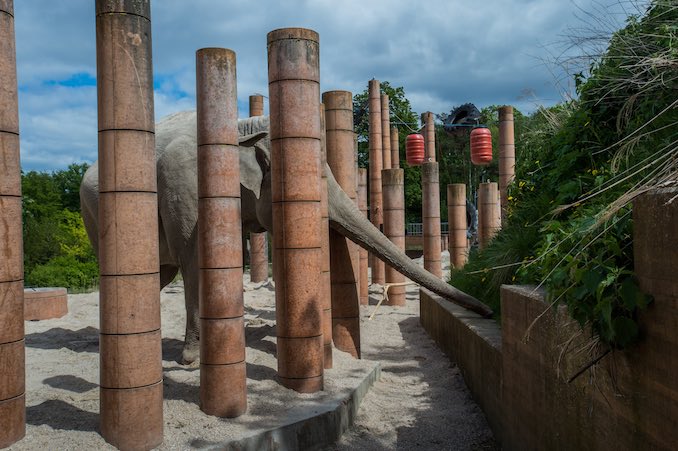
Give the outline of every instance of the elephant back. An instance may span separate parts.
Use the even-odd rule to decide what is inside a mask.
[[[182,111],[165,117],[156,124],[156,148],[157,158],[160,158],[170,143],[180,138],[187,139],[192,142],[197,146],[197,115],[195,111]],[[238,120],[238,128],[239,136],[244,136],[269,131],[269,116],[258,116]],[[269,154],[270,144],[270,139],[268,135],[260,141],[260,148]]]

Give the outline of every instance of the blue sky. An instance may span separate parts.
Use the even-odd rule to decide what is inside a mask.
[[[247,96],[257,93],[267,95],[266,33],[280,27],[306,27],[320,33],[321,91],[340,89],[356,93],[365,90],[369,79],[388,80],[394,86],[402,86],[415,111],[449,112],[455,106],[469,102],[481,107],[493,104],[510,104],[528,113],[540,104],[553,105],[571,90],[569,78],[562,68],[546,63],[565,50],[564,39],[575,29],[597,24],[587,13],[601,18],[604,29],[623,21],[627,13],[636,11],[628,0],[488,0],[481,2],[454,0],[430,0],[425,3],[401,0],[333,0],[253,1],[231,0],[153,0],[152,11],[156,119],[174,112],[195,108],[195,50],[204,47],[227,47],[236,51],[240,116],[247,116]],[[97,153],[96,80],[94,0],[20,0],[15,2],[15,15],[22,165],[24,170],[57,170],[76,162],[94,163]]]

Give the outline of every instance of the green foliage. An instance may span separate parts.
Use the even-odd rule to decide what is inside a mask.
[[[467,268],[452,275],[452,282],[498,307],[499,285],[512,282],[543,285],[551,302],[564,302],[572,315],[581,325],[587,324],[611,347],[625,348],[638,339],[637,315],[652,300],[641,292],[633,273],[632,221],[629,202],[638,191],[674,179],[677,172],[678,112],[676,108],[678,85],[678,11],[674,2],[653,1],[643,17],[630,17],[625,28],[613,35],[607,53],[592,65],[589,78],[577,73],[576,81],[580,99],[538,111],[526,119],[522,131],[516,130],[518,154],[515,181],[509,189],[510,199],[507,224],[489,246],[481,252],[472,251]]]
[[[51,259],[45,264],[36,266],[30,269],[26,274],[25,282],[27,286],[44,287],[66,287],[71,291],[78,291],[91,288],[97,285],[99,273],[98,266],[96,261],[81,261],[71,256],[61,255]]]
[[[73,163],[65,170],[60,170],[53,173],[53,179],[60,197],[62,206],[67,209],[73,212],[80,212],[80,201],[79,192],[80,184],[85,173],[89,166],[88,164],[84,163],[79,164]]]
[[[72,164],[68,169],[49,173],[31,171],[22,175],[23,205],[23,227],[25,282],[27,286],[59,286],[74,290],[80,290],[90,288],[97,284],[98,268],[95,256],[88,239],[80,213],[79,196],[79,185],[88,166],[84,164]]]

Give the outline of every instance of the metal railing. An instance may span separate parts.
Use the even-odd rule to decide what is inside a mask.
[[[407,223],[406,226],[406,235],[411,236],[419,236],[423,234],[423,223]],[[449,230],[448,223],[444,221],[441,225],[441,234],[448,234]]]

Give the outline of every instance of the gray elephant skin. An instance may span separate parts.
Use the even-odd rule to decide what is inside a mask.
[[[167,286],[181,270],[185,288],[186,326],[182,363],[195,362],[199,356],[198,282],[199,278],[197,230],[198,214],[196,112],[190,111],[172,114],[156,124],[156,147],[159,229],[160,273],[161,287]],[[328,183],[329,217],[331,227],[372,253],[416,283],[456,303],[485,316],[493,314],[489,308],[474,298],[460,291],[418,266],[366,219],[337,183],[329,168],[325,166]],[[241,185],[241,211],[244,237],[248,232],[272,231],[271,187],[269,122],[268,117],[262,116],[238,120]],[[98,253],[98,171],[96,162],[88,170],[83,179],[80,191],[83,220],[94,249]]]

